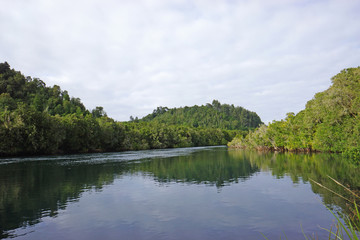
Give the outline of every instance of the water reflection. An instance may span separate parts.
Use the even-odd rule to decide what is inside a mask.
[[[150,161],[144,161],[139,164],[133,165],[129,172],[135,173],[138,172],[145,172],[150,174],[155,177],[156,181],[163,183],[170,182],[179,182],[195,184],[202,184],[214,185],[219,188],[234,182],[244,181],[250,177],[254,173],[259,171],[259,169],[256,165],[252,165],[250,161],[244,156],[239,158],[238,156],[232,157],[225,148],[214,151],[202,151],[196,152],[190,155],[167,158],[157,158]]]
[[[358,191],[360,190],[360,182],[359,167],[356,166],[343,159],[340,154],[329,154],[325,153],[309,154],[283,153],[264,153],[244,151],[236,151],[229,150],[229,154],[234,158],[241,158],[245,155],[252,165],[258,166],[263,171],[270,171],[273,176],[280,178],[287,176],[291,177],[292,180],[295,184],[301,182],[306,183],[311,179],[344,196],[352,200],[352,195],[330,179],[329,176],[339,181],[353,190]],[[342,210],[348,209],[343,199],[311,182],[312,192],[319,194],[322,198],[323,202],[331,208],[338,207]]]
[[[329,175],[356,189],[360,188],[360,177],[356,168],[343,161],[336,155],[319,154],[307,155],[263,153],[227,150],[226,148],[210,148],[149,151],[119,153],[65,156],[45,158],[1,159],[0,170],[0,238],[11,237],[15,229],[36,225],[47,217],[53,218],[58,216],[60,211],[65,210],[70,202],[79,201],[83,195],[89,192],[101,192],[105,186],[117,185],[113,182],[121,182],[123,189],[125,182],[134,195],[137,190],[142,202],[152,201],[150,197],[159,193],[150,191],[143,195],[144,189],[138,189],[132,184],[140,179],[152,179],[161,184],[184,184],[214,186],[218,189],[251,179],[251,176],[257,175],[257,179],[264,179],[258,184],[266,185],[268,181],[266,175],[259,174],[269,172],[278,179],[290,177],[295,185],[306,182],[311,178],[334,190],[342,193],[344,191],[326,177]],[[229,197],[226,201],[227,205],[238,206],[231,210],[245,216],[243,206],[247,205],[255,211],[256,207],[250,203],[257,201],[249,197],[261,198],[255,189],[241,189],[247,196],[242,196],[242,208]],[[312,191],[320,195],[327,205],[347,209],[345,203],[339,198],[324,190],[316,185],[311,185]],[[248,228],[253,228],[256,224],[260,225],[261,221],[252,215],[245,220],[239,218],[232,213],[225,213],[229,210],[222,205],[213,203],[223,211],[221,221],[226,222],[225,227],[233,224],[225,215],[234,217],[238,223],[244,221],[245,225],[254,220],[255,223]],[[187,211],[190,219],[193,209],[174,211],[169,204],[168,215],[164,216],[163,223],[169,218],[181,226],[178,216]],[[299,201],[287,193],[277,191],[266,194],[279,202],[286,201]],[[182,192],[169,194],[162,205],[170,201],[175,205]],[[124,214],[129,217],[127,221],[131,224],[143,216],[139,213],[130,218],[130,211]],[[124,196],[121,200],[121,206],[127,206],[130,200]],[[207,221],[214,216],[207,214],[204,210],[202,220]],[[192,198],[191,202],[199,204],[208,198],[203,199]],[[143,176],[143,178],[129,179],[128,176]],[[268,213],[272,218],[276,218],[278,213]],[[273,206],[261,206],[262,211]],[[105,202],[102,211],[109,207]],[[123,207],[121,211],[125,211],[127,207]],[[218,223],[214,219],[214,226]],[[178,191],[187,191],[182,188]],[[270,185],[265,189],[271,189]],[[188,196],[194,196],[193,192]]]
[[[62,162],[44,161],[32,161],[28,162],[24,161],[19,163],[0,165],[0,225],[2,238],[10,236],[7,232],[9,230],[36,224],[44,217],[48,216],[55,217],[60,209],[64,209],[68,203],[80,198],[82,192],[93,189],[99,191],[104,185],[111,184],[117,174],[121,175],[127,168],[127,164],[121,162],[116,164],[108,163],[99,165],[95,164],[62,164]]]

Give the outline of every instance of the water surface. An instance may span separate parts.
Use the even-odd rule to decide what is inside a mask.
[[[319,227],[331,228],[334,217],[326,208],[327,206],[339,211],[346,211],[346,204],[339,198],[311,183],[308,179],[313,179],[337,191],[342,190],[328,179],[327,174],[358,189],[360,181],[356,168],[347,164],[337,155],[318,154],[312,155],[280,154],[230,150],[224,147],[204,147],[115,153],[0,159],[0,238],[29,239],[222,239],[263,239],[262,234],[273,240],[285,235],[290,239],[304,239],[301,227],[307,235],[316,234],[321,240],[329,235]]]

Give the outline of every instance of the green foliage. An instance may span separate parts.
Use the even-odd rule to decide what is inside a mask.
[[[130,122],[126,123],[123,123],[125,127],[125,136],[123,148],[127,150],[157,149],[166,148],[189,147],[203,146],[224,145],[234,137],[233,133],[218,129],[204,128],[194,128],[177,125],[170,125],[158,123],[138,122]]]
[[[153,111],[153,113],[148,115],[141,119],[141,121],[149,122],[162,123],[173,125],[181,125],[193,127],[217,128],[231,130],[244,130],[258,127],[262,123],[260,117],[255,113],[247,110],[241,107],[235,107],[234,105],[222,104],[218,100],[213,100],[212,104],[208,104],[204,106],[198,106],[168,109],[167,107],[159,107]]]
[[[234,139],[230,146],[253,147],[260,149],[264,148],[272,150],[307,151],[349,152],[348,156],[355,156],[357,152],[350,149],[358,149],[360,141],[360,68],[353,68],[345,69],[332,78],[332,86],[325,91],[316,94],[314,98],[307,103],[305,110],[301,111],[297,114],[289,113],[285,120],[277,121],[273,121],[267,128],[261,127],[250,133],[245,137],[238,139]]]
[[[237,134],[244,134],[239,130],[223,130],[214,127],[210,124],[203,128],[200,121],[196,128],[188,125],[177,125],[177,122],[155,121],[138,121],[137,117],[130,122],[124,123],[117,122],[107,116],[103,108],[98,106],[90,112],[84,106],[79,98],[70,97],[67,91],[62,91],[59,86],[47,87],[43,81],[37,78],[25,77],[19,72],[11,69],[6,62],[0,64],[0,156],[13,155],[68,153],[133,150],[184,147],[215,145],[224,145]],[[224,117],[224,122],[232,119],[222,112],[236,111],[253,116],[245,121],[260,121],[256,114],[249,113],[245,110],[227,105],[222,105],[215,100],[209,107],[205,107],[209,112],[205,114],[207,121],[211,122],[211,114],[216,111],[215,118],[218,122]],[[153,114],[160,115],[168,113],[169,109],[159,107]],[[191,115],[179,115],[179,120]],[[195,109],[185,108],[191,112]]]
[[[345,150],[343,153],[343,156],[347,158],[348,160],[357,165],[360,165],[360,147],[353,147],[353,148]]]
[[[92,113],[92,114],[95,118],[99,118],[103,116],[106,116],[106,113],[103,108],[104,107],[98,106],[94,109],[93,109],[91,113]]]

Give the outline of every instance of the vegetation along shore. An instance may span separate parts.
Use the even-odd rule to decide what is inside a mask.
[[[258,127],[262,122],[257,114],[241,107],[235,107],[234,105],[222,104],[215,100],[209,105],[169,109],[165,107],[159,107],[142,119],[130,117],[131,121],[125,122],[120,122],[108,117],[102,107],[97,107],[91,111],[87,110],[79,98],[70,97],[68,92],[57,86],[49,87],[41,80],[37,78],[26,77],[20,72],[10,68],[8,62],[0,63],[0,156],[95,152],[151,149],[200,146],[219,145],[226,145],[236,135],[246,134],[248,130]]]
[[[57,86],[49,87],[41,80],[37,78],[26,77],[20,72],[10,68],[8,62],[0,63],[0,156],[93,152],[135,150],[165,148],[218,145],[226,145],[233,148],[253,148],[262,150],[309,152],[315,151],[330,152],[340,152],[356,162],[360,155],[360,67],[345,69],[332,78],[332,85],[326,90],[315,95],[306,105],[305,109],[296,114],[288,113],[285,119],[264,125],[257,114],[241,107],[221,103],[217,100],[202,106],[183,107],[170,109],[166,107],[159,107],[150,114],[140,119],[131,117],[129,122],[120,122],[108,117],[102,107],[97,107],[91,111],[86,109],[79,98],[70,97],[68,92]]]
[[[290,151],[307,152],[313,151],[330,152],[341,152],[354,161],[358,161],[360,157],[360,86],[360,67],[344,69],[332,78],[332,85],[326,90],[315,95],[314,98],[307,102],[305,109],[296,114],[292,113],[288,113],[286,119],[279,121],[274,121],[267,125],[262,125],[254,131],[250,131],[246,136],[236,136],[228,145],[229,147],[240,148],[255,148],[261,150]]]

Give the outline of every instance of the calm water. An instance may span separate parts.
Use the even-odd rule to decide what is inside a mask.
[[[339,211],[345,211],[345,202],[308,181],[309,177],[331,188],[341,192],[339,188],[328,179],[329,175],[355,188],[360,187],[360,179],[357,169],[343,161],[336,155],[317,154],[313,155],[278,154],[269,153],[261,154],[255,152],[230,150],[224,147],[207,147],[205,148],[193,148],[115,153],[24,158],[0,159],[0,238],[31,239],[194,239],[264,239],[261,232],[270,239],[279,239],[285,235],[290,239],[304,239],[301,227],[307,235],[316,233],[322,239],[329,235],[319,227],[330,228],[334,218],[324,205]]]

